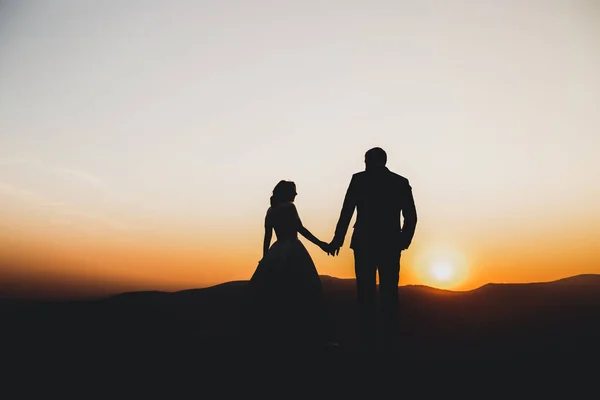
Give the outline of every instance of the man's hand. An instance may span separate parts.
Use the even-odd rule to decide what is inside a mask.
[[[341,246],[333,240],[329,244],[330,254],[333,256],[339,255],[340,248]]]

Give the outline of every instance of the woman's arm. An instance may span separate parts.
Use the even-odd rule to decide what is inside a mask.
[[[302,225],[301,224],[298,230],[299,233],[311,242],[318,246],[319,248],[328,254],[332,254],[332,252],[328,243],[322,241],[317,238],[307,229]]]
[[[317,238],[306,228],[302,225],[299,226],[298,232],[304,237],[311,242],[318,246],[320,246],[325,242],[323,242]]]
[[[319,247],[324,251],[329,253],[328,244],[320,240],[311,233],[308,229],[304,227],[299,216],[295,207],[294,208],[295,216],[297,220],[298,228],[298,233],[299,233],[308,240]]]

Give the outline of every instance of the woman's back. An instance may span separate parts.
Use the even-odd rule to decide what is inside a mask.
[[[267,212],[266,220],[266,224],[272,227],[275,231],[277,240],[294,239],[298,239],[298,230],[301,224],[295,205],[290,202],[286,202],[269,208]]]

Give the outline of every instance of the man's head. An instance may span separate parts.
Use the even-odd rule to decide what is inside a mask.
[[[387,161],[387,154],[381,147],[376,147],[369,150],[365,153],[365,160],[366,170],[374,167],[385,166]]]

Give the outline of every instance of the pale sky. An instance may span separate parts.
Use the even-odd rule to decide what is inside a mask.
[[[260,257],[263,220],[271,190],[280,179],[294,180],[298,186],[297,206],[307,227],[322,240],[330,241],[350,175],[363,169],[363,152],[377,145],[388,151],[389,168],[411,180],[420,220],[413,248],[407,254],[408,283],[419,283],[418,258],[435,246],[449,246],[472,265],[467,287],[480,285],[485,280],[510,280],[512,275],[502,272],[500,259],[512,253],[511,264],[523,259],[530,274],[513,278],[540,280],[600,270],[600,251],[594,250],[600,233],[600,5],[594,0],[532,1],[268,1],[42,0],[0,2],[0,214],[5,235],[68,232],[70,243],[100,235],[143,242],[149,234],[161,235],[165,247],[182,243],[214,257],[239,252],[240,258],[222,266],[216,280],[248,279]],[[307,244],[321,274],[352,276],[350,249],[340,260],[324,257],[315,246]],[[212,265],[201,265],[180,286],[199,286],[210,281]],[[548,248],[560,243],[552,255],[555,265],[547,264]],[[591,251],[587,260],[573,259]]]

